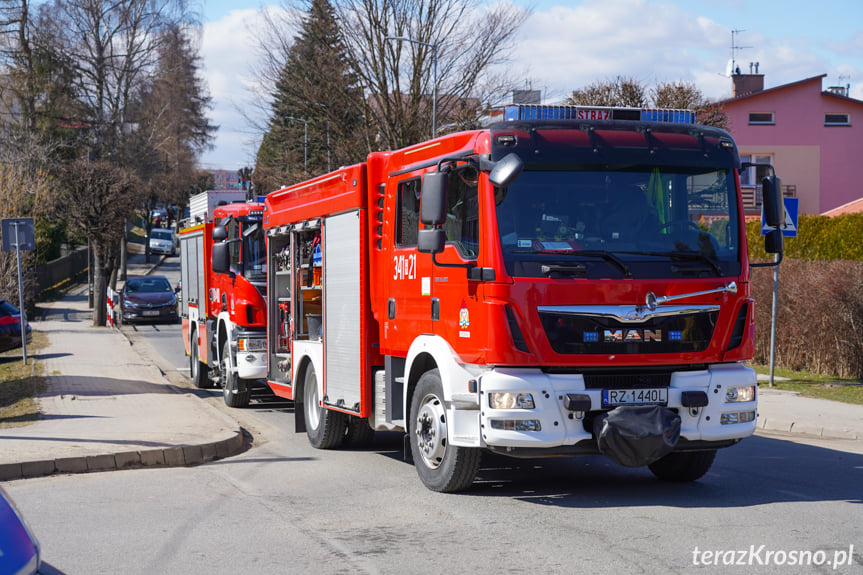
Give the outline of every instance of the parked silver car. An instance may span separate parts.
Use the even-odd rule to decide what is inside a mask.
[[[172,256],[176,256],[179,246],[179,239],[171,229],[153,228],[150,233],[149,240],[150,253],[164,254]]]

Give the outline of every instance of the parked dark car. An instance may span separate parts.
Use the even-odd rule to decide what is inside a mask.
[[[21,346],[20,312],[18,308],[5,300],[0,299],[0,351],[4,351]],[[32,330],[24,315],[24,323],[26,335],[26,339],[28,343],[32,341]]]
[[[134,277],[128,279],[120,295],[120,308],[118,319],[120,323],[131,323],[137,321],[148,321],[170,323],[178,322],[177,301],[174,290],[166,277],[157,275],[152,276]]]
[[[40,545],[5,490],[0,485],[0,573],[7,573],[19,575],[31,575],[37,573],[41,565],[40,558]]]

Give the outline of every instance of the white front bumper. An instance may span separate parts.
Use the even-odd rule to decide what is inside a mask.
[[[586,389],[582,374],[547,374],[538,369],[511,369],[501,368],[488,371],[479,377],[480,411],[449,408],[449,413],[452,424],[451,442],[456,445],[541,448],[573,445],[593,438],[577,415],[564,407],[565,395],[572,393],[589,396],[591,403],[591,411],[603,411],[601,389]],[[745,438],[754,434],[757,421],[721,425],[721,413],[756,412],[758,400],[744,403],[725,403],[725,389],[732,385],[756,385],[756,373],[741,364],[721,364],[699,371],[673,372],[668,390],[668,408],[676,411],[681,419],[681,438],[691,441],[721,441]],[[532,394],[535,405],[534,409],[493,409],[488,406],[488,395],[494,392],[519,392]],[[537,431],[519,431],[492,428],[492,420],[523,420],[538,421],[541,429]],[[683,391],[704,391],[708,398],[708,406],[694,410],[681,405],[681,396]],[[470,428],[479,427],[479,437]]]
[[[236,357],[238,377],[242,379],[261,379],[266,377],[266,352],[237,352]]]

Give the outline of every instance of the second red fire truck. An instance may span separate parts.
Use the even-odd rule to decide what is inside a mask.
[[[506,120],[487,129],[449,135],[402,150],[370,154],[365,162],[268,194],[262,223],[268,238],[268,383],[276,394],[296,401],[296,425],[318,449],[366,440],[373,430],[404,430],[420,480],[433,491],[458,491],[472,484],[484,451],[519,457],[602,454],[628,467],[647,466],[658,478],[694,481],[709,470],[717,449],[733,445],[754,432],[757,407],[756,374],[742,363],[752,357],[754,305],[749,295],[750,273],[739,179],[741,166],[735,144],[726,131],[694,124],[689,112],[517,106],[506,109]],[[769,226],[782,224],[778,179],[765,178],[763,195]],[[781,231],[768,235],[768,251],[781,253]]]
[[[207,191],[192,197],[190,201],[190,222],[180,233],[182,298],[181,303],[182,335],[186,352],[189,356],[191,377],[196,387],[205,388],[214,385],[222,387],[225,403],[234,408],[249,404],[252,383],[266,376],[266,309],[264,297],[266,285],[266,267],[265,244],[262,227],[263,203],[245,201],[246,191]]]

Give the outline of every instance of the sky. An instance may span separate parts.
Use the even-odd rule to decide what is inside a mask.
[[[750,72],[750,62],[759,64],[758,73],[764,74],[765,89],[824,74],[823,87],[851,84],[850,96],[863,100],[863,3],[859,0],[807,0],[572,0],[507,0],[525,8],[532,7],[532,14],[519,31],[507,72],[542,93],[543,103],[559,103],[573,90],[618,76],[631,77],[650,87],[659,82],[692,81],[711,100],[731,97],[731,80],[725,74],[732,52],[732,30],[736,47],[733,57],[743,73]],[[256,61],[255,37],[262,8],[274,9],[278,4],[264,0],[199,0],[203,5],[203,31],[201,41],[202,73],[214,103],[209,118],[218,127],[213,149],[202,154],[202,167],[209,169],[236,169],[253,164],[260,137],[247,117],[261,119],[250,72]]]

